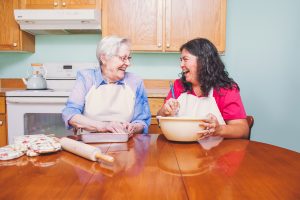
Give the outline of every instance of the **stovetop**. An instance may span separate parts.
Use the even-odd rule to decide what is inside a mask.
[[[71,91],[72,90],[66,90],[68,89],[62,90],[47,89],[43,90],[29,90],[23,89],[25,90],[19,90],[7,91],[6,94],[7,97],[67,97],[70,95]]]
[[[47,72],[46,79],[48,89],[44,90],[25,90],[27,89],[20,90],[8,91],[5,93],[7,97],[69,97],[72,89],[75,83],[77,71],[84,69],[94,69],[98,67],[98,63],[45,63],[43,65]]]

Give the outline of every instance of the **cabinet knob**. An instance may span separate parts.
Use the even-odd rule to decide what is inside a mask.
[[[4,125],[3,124],[3,121],[0,121],[0,126]]]
[[[170,44],[168,42],[166,45],[167,48],[170,48]]]
[[[62,6],[65,7],[66,5],[65,1],[64,3],[63,1]]]
[[[17,43],[13,43],[12,45],[13,47],[17,47]]]
[[[55,7],[58,6],[58,2],[54,2],[54,5]]]
[[[162,46],[161,42],[160,44],[159,42],[157,46],[160,48]]]

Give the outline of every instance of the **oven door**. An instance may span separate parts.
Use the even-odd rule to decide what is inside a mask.
[[[8,135],[8,141],[11,145],[14,141],[14,137],[19,136],[31,134],[53,134],[60,137],[72,134],[72,131],[65,129],[64,124],[61,113],[64,107],[68,97],[6,97],[7,109],[7,113]]]

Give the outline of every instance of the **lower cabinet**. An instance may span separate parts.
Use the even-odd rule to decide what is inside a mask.
[[[7,144],[7,130],[6,119],[6,115],[4,114],[0,114],[0,147],[8,145]]]
[[[154,134],[154,133],[161,134],[162,132],[159,126],[158,122],[156,118],[157,113],[164,103],[165,98],[167,95],[169,91],[169,85],[170,81],[174,81],[175,80],[167,79],[144,79],[144,85],[146,89],[148,95],[148,99],[151,115],[151,121],[148,132]]]
[[[150,108],[151,116],[151,123],[149,127],[149,131],[147,131],[151,134],[152,133],[157,133],[161,134],[162,132],[159,126],[158,122],[156,118],[156,115],[159,109],[160,109],[164,102],[164,98],[160,97],[149,97],[148,99]]]
[[[0,147],[7,145],[7,126],[6,122],[5,101],[5,97],[0,97]]]

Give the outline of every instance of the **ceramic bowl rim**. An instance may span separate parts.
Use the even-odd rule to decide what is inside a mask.
[[[182,121],[198,121],[207,120],[207,118],[203,117],[169,117],[157,116],[155,117],[159,120],[167,120]]]

